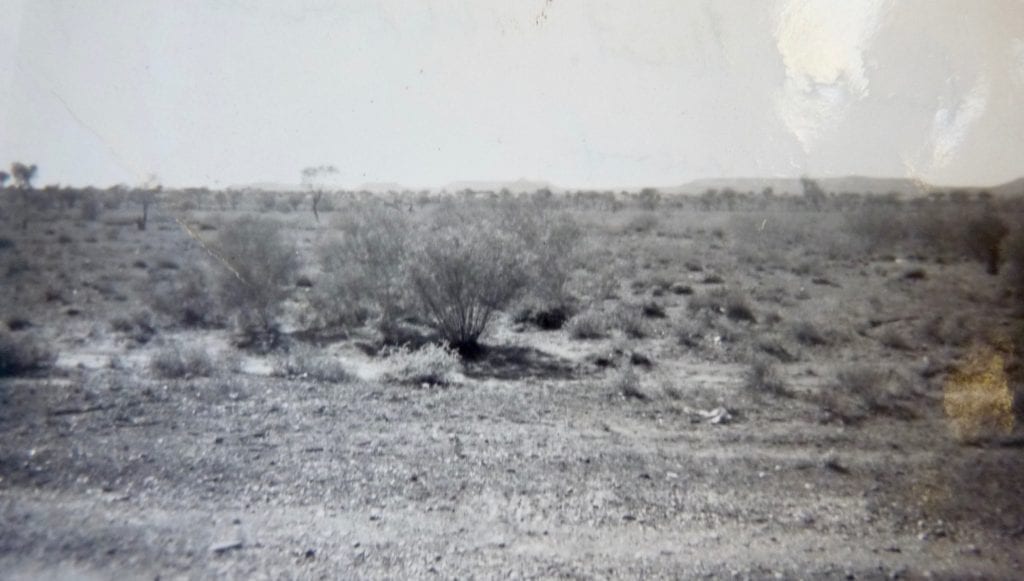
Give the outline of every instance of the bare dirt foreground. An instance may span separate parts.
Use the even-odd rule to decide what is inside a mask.
[[[154,340],[139,345],[111,330],[110,321],[133,303],[119,293],[161,268],[161,256],[200,252],[166,219],[157,231],[65,221],[60,230],[30,230],[16,238],[19,251],[38,257],[34,272],[63,272],[63,295],[22,311],[59,356],[54,369],[0,380],[0,577],[8,579],[347,578],[1016,578],[1024,555],[1023,458],[1020,431],[982,445],[965,445],[953,436],[943,406],[944,381],[968,350],[969,341],[942,343],[966,324],[1010,332],[1015,306],[975,263],[892,258],[773,267],[744,260],[730,236],[690,228],[633,234],[610,222],[596,245],[612,247],[623,264],[648,263],[617,275],[617,296],[603,305],[656,300],[662,309],[639,337],[614,332],[584,341],[565,330],[544,331],[503,318],[486,341],[492,351],[479,361],[465,363],[455,386],[421,387],[381,380],[376,358],[360,352],[350,340],[314,345],[359,377],[336,383],[275,376],[265,359],[232,349],[225,329],[162,328]],[[864,413],[824,401],[856,390],[834,370],[849,362],[894,372],[899,393],[876,397]],[[207,352],[235,357],[205,377],[160,378],[146,364],[172,344],[202,345]],[[755,321],[728,321],[716,311],[701,320],[693,304],[724,285],[749,295]],[[750,365],[732,352],[741,346],[774,355],[786,386],[777,393],[751,391]],[[654,275],[685,286],[677,293],[651,290]],[[698,341],[687,324],[695,319],[712,325]],[[665,261],[639,259],[658,245],[666,246]],[[86,242],[54,246],[59,231]],[[800,250],[814,260],[815,246]]]
[[[155,382],[98,370],[58,380],[20,380],[3,383],[0,562],[7,578],[163,578],[654,577],[736,576],[754,578],[1014,577],[1021,564],[1020,449],[963,447],[948,442],[944,420],[935,414],[913,422],[879,420],[854,429],[818,424],[813,418],[746,409],[730,424],[694,423],[687,414],[611,397],[588,380],[480,381],[463,387],[410,391],[408,387],[359,382],[343,386],[254,377]],[[705,388],[728,390],[739,376],[718,367],[715,385],[704,378]]]

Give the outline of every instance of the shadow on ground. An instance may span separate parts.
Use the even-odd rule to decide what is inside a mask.
[[[567,379],[574,376],[575,366],[571,361],[553,356],[531,347],[515,346],[484,346],[480,354],[470,359],[465,359],[464,372],[467,377],[478,379],[491,378],[506,380],[514,380],[528,378]]]

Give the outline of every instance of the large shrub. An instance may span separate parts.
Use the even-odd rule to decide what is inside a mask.
[[[282,304],[287,297],[298,266],[294,245],[284,237],[280,223],[262,218],[244,218],[221,227],[216,240],[210,247],[220,266],[218,288],[224,308],[233,314],[244,346],[272,347],[276,341],[277,322]]]
[[[183,270],[172,270],[167,273],[159,273],[148,283],[143,291],[154,311],[173,323],[187,327],[207,327],[216,326],[222,322],[220,305],[216,294],[210,292],[211,278],[208,268],[201,265],[191,265]]]
[[[423,233],[408,262],[410,282],[418,302],[441,337],[463,354],[470,354],[476,350],[479,340],[495,313],[523,294],[531,281],[531,257],[522,238],[502,225],[497,214],[459,209],[436,214],[434,221]]]
[[[329,324],[359,320],[363,312],[371,312],[377,319],[377,326],[387,338],[392,333],[396,320],[406,307],[408,300],[408,290],[406,262],[411,248],[412,233],[410,220],[402,210],[372,202],[354,207],[339,221],[337,238],[325,246],[321,253],[321,261],[326,279],[317,291],[316,299],[321,311],[328,310],[333,315],[324,323]]]
[[[576,266],[577,253],[582,235],[581,229],[569,215],[556,211],[541,200],[503,204],[498,213],[501,226],[520,241],[519,249],[530,279],[528,294],[533,300],[545,307],[564,306],[569,300],[566,288]]]

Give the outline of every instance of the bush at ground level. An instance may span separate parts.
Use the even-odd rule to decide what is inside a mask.
[[[16,336],[0,330],[0,377],[15,376],[49,367],[54,363],[56,356],[38,344],[35,340],[23,335]]]
[[[413,350],[403,346],[389,349],[385,353],[386,372],[382,375],[386,381],[419,386],[448,385],[453,384],[460,362],[458,354],[446,345],[429,344]]]

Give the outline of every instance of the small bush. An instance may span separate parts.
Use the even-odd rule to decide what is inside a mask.
[[[790,395],[780,368],[775,364],[763,358],[757,358],[749,365],[745,381],[745,386],[747,390],[758,396],[768,395],[773,396],[786,396]]]
[[[131,315],[114,317],[111,321],[111,329],[125,335],[137,344],[145,344],[149,342],[156,333],[156,330],[152,314],[147,311],[140,311]]]
[[[531,324],[543,330],[559,330],[567,323],[574,313],[574,309],[569,305],[564,304],[554,305],[540,305],[528,303],[520,306],[513,315],[513,321],[520,324]]]
[[[692,287],[684,284],[677,283],[672,285],[670,289],[673,294],[680,295],[692,295],[694,291]]]
[[[730,320],[737,321],[742,321],[756,323],[757,319],[749,302],[744,296],[735,293],[731,293],[725,307],[725,314]]]
[[[895,329],[890,327],[883,332],[879,338],[880,343],[887,348],[902,351],[909,351],[913,350],[913,347],[905,336]]]
[[[762,338],[758,341],[756,346],[758,350],[770,356],[783,363],[792,363],[799,360],[799,356],[791,351],[779,338],[770,336]]]
[[[659,223],[657,216],[652,213],[644,213],[636,216],[629,220],[623,229],[623,233],[640,234],[645,234],[653,231],[658,227]]]
[[[5,331],[0,331],[0,377],[16,376],[31,372],[45,369],[53,365],[57,356],[32,339],[24,336],[16,337]]]
[[[623,305],[615,312],[614,321],[615,327],[620,330],[629,338],[639,339],[647,337],[650,333],[650,329],[643,317],[641,308],[630,305]]]
[[[149,366],[152,373],[158,377],[170,379],[200,377],[207,377],[213,374],[214,368],[213,361],[205,351],[196,347],[184,347],[174,344],[162,349],[151,358]]]
[[[278,376],[291,378],[308,379],[332,383],[343,383],[351,380],[352,376],[338,359],[325,355],[314,349],[305,345],[295,345],[289,349],[288,353],[280,357],[273,373]]]
[[[882,370],[874,367],[854,365],[841,369],[837,373],[835,383],[822,393],[820,399],[823,408],[832,415],[847,423],[856,423],[874,416],[885,415],[905,419],[912,419],[917,415],[913,409],[907,405],[906,400],[908,395],[905,383],[901,377],[891,370]]]
[[[708,326],[706,322],[695,319],[687,319],[679,324],[676,328],[676,336],[679,344],[685,347],[693,349],[701,347],[708,330]]]
[[[748,298],[738,291],[717,288],[693,297],[688,303],[687,308],[690,313],[709,312],[726,315],[731,320],[736,321],[757,322]]]
[[[641,401],[648,401],[652,397],[642,388],[640,379],[631,365],[624,365],[610,378],[613,393],[621,396],[627,399],[635,399]]]
[[[927,279],[927,275],[926,271],[922,268],[913,268],[908,270],[903,274],[903,278],[910,280],[923,280]]]
[[[586,340],[601,339],[607,335],[608,329],[605,317],[601,314],[593,310],[589,310],[578,314],[571,319],[568,324],[568,328],[569,336],[575,339]]]
[[[209,327],[221,325],[223,318],[223,311],[214,290],[210,288],[215,286],[207,269],[194,265],[169,278],[161,278],[147,287],[148,301],[153,310],[169,319],[174,323],[186,327]]]
[[[793,324],[792,329],[792,335],[800,344],[809,347],[815,347],[829,345],[831,342],[825,333],[816,325],[809,321],[800,321]]]
[[[647,301],[642,305],[641,309],[644,316],[650,318],[666,318],[666,313],[663,307],[659,303],[652,301]]]
[[[458,354],[445,344],[427,344],[414,351],[405,346],[388,349],[386,353],[384,379],[391,382],[419,386],[445,386],[453,384],[460,362]]]

